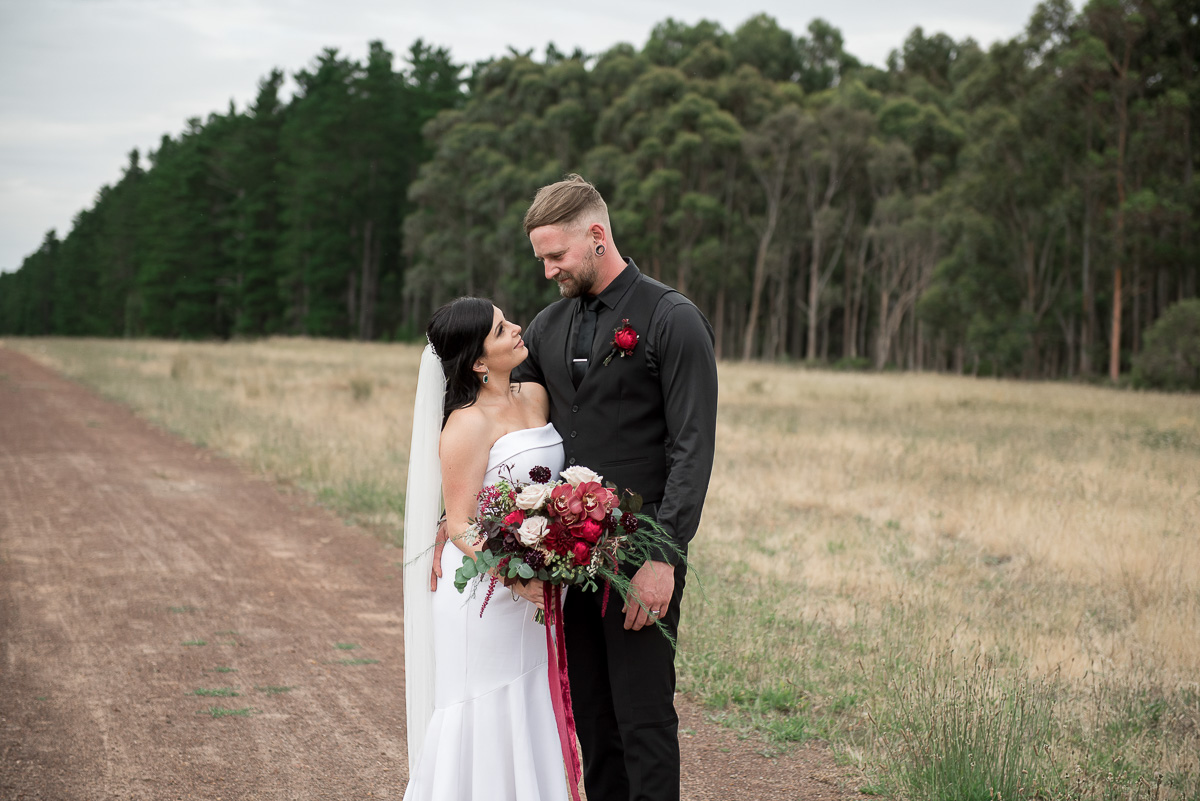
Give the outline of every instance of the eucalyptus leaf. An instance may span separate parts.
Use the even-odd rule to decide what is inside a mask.
[[[639,514],[644,505],[642,496],[640,494],[627,490],[621,498],[619,508],[623,511]]]

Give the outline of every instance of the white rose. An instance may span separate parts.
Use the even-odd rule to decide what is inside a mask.
[[[523,488],[516,498],[515,503],[517,508],[525,510],[533,510],[539,508],[548,501],[551,495],[552,489],[551,485],[547,484],[530,484]]]
[[[573,487],[578,487],[580,483],[593,482],[600,482],[602,477],[598,474],[586,467],[576,465],[562,471],[560,475],[562,479],[567,481]]]
[[[548,526],[548,521],[545,517],[537,516],[529,516],[523,522],[519,528],[517,533],[518,539],[522,544],[529,547],[533,547],[539,544],[545,536]]]

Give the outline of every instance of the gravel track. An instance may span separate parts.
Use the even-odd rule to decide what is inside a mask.
[[[406,782],[401,552],[347,525],[300,493],[290,494],[230,462],[144,423],[127,410],[0,345],[0,799],[96,800],[101,799],[400,799]],[[761,744],[708,721],[699,706],[680,698],[685,799],[857,799],[861,776],[835,764],[827,747],[813,742],[782,757],[763,757]],[[237,696],[199,696],[195,690],[232,690]]]

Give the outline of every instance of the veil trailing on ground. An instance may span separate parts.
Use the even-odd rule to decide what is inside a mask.
[[[435,539],[441,507],[441,479],[439,449],[445,382],[442,364],[431,345],[427,345],[421,357],[414,408],[404,520],[404,554],[405,670],[408,750],[410,774],[415,768],[434,709],[434,658],[432,638],[432,594],[429,589]]]

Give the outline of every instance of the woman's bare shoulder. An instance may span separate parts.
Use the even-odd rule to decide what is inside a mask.
[[[441,441],[444,458],[446,448],[455,449],[466,446],[476,450],[481,443],[492,443],[499,437],[494,423],[481,407],[472,406],[452,411],[441,434]]]

